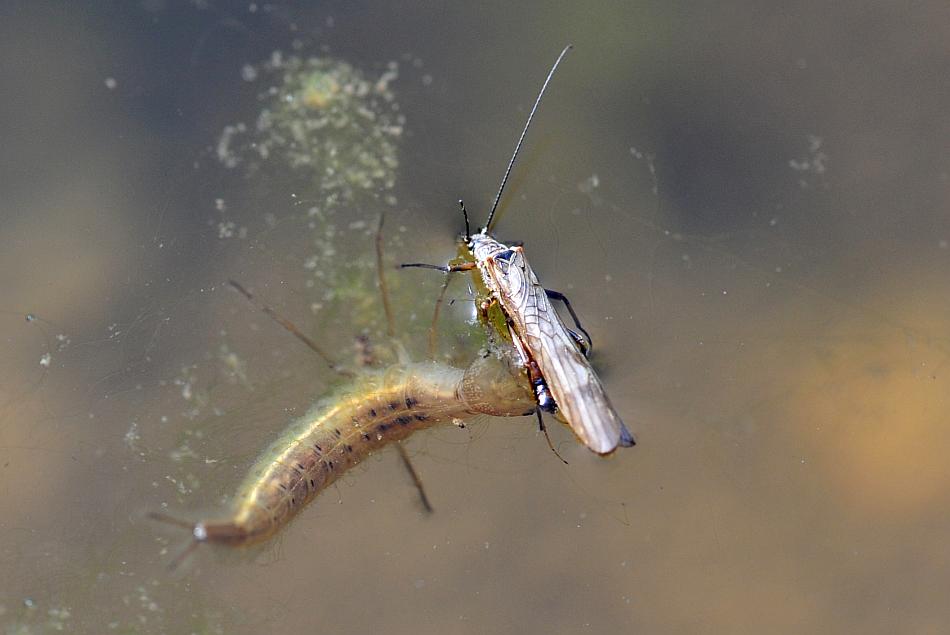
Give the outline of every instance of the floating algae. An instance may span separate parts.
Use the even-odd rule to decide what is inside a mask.
[[[302,259],[305,278],[303,288],[314,290],[310,308],[329,323],[337,318],[363,328],[376,326],[379,314],[375,305],[367,310],[367,298],[375,298],[375,274],[370,262],[361,256],[383,210],[396,206],[395,186],[399,161],[398,152],[405,122],[392,87],[399,74],[397,62],[389,62],[377,76],[366,73],[344,61],[323,57],[303,57],[276,52],[261,64],[244,66],[242,78],[257,85],[259,109],[253,117],[254,124],[238,123],[224,127],[215,150],[221,165],[240,171],[254,191],[243,203],[266,214],[278,213],[291,194],[294,208],[305,212],[303,216],[291,215],[306,225],[299,226],[298,237],[308,236],[309,244]],[[224,221],[219,227],[222,238],[238,234]]]
[[[276,51],[267,61],[257,66],[244,67],[245,80],[259,82],[265,86],[257,96],[263,105],[253,127],[240,123],[224,127],[217,146],[217,158],[228,168],[243,167],[248,175],[267,169],[290,170],[304,178],[305,194],[319,201],[313,215],[358,201],[362,193],[380,194],[393,189],[398,165],[397,144],[405,122],[390,85],[398,76],[398,65],[392,61],[378,78],[370,78],[346,62],[329,58],[286,56]]]

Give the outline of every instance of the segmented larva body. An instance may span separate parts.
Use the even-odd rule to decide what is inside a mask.
[[[352,384],[335,397],[323,400],[289,426],[256,461],[237,490],[229,517],[192,523],[155,513],[151,517],[191,528],[195,543],[212,542],[236,546],[248,545],[268,539],[314,498],[350,468],[390,442],[401,440],[418,430],[442,423],[483,414],[499,416],[520,416],[533,413],[536,403],[525,377],[510,360],[493,356],[477,360],[466,371],[434,362],[395,365],[382,370],[369,370],[357,377]]]

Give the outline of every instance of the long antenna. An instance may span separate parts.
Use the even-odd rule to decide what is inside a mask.
[[[547,76],[540,90],[514,151],[503,177],[501,184],[490,211],[484,230],[486,233],[490,231],[494,215],[518,154],[522,145],[529,127],[541,101],[543,95],[559,64],[573,45],[568,44],[562,51],[554,63]]]

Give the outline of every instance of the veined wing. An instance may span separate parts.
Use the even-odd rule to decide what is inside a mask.
[[[633,438],[607,397],[605,389],[587,359],[578,349],[577,345],[551,304],[544,290],[525,258],[521,247],[513,247],[486,260],[484,271],[492,278],[488,282],[512,323],[512,328],[538,366],[562,416],[585,445],[599,454],[611,453],[618,445],[629,446],[634,444]]]

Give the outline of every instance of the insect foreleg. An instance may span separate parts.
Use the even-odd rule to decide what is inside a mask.
[[[425,263],[404,263],[399,266],[402,268],[422,268],[438,270],[444,273],[461,272],[470,271],[476,267],[475,262],[466,262],[454,265],[437,265]]]
[[[549,299],[561,301],[564,304],[572,318],[575,325],[579,331],[581,331],[586,339],[586,345],[582,346],[582,351],[585,357],[589,357],[591,351],[593,346],[592,339],[589,333],[582,326],[577,315],[569,301],[565,295],[557,291],[545,289],[545,293]],[[576,336],[577,333],[571,333]]]

